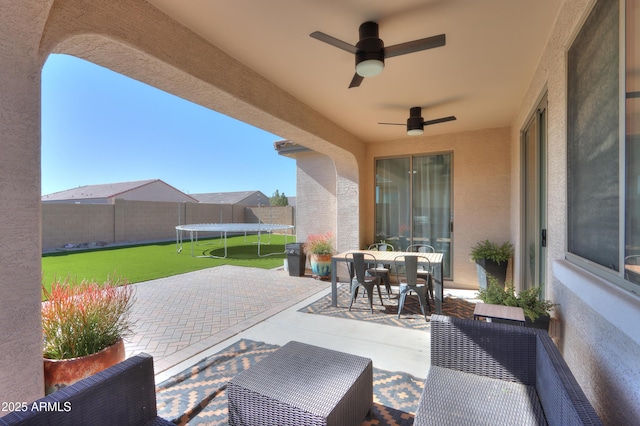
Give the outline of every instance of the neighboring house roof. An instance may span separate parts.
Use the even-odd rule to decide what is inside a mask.
[[[175,188],[158,179],[125,182],[82,186],[75,188],[57,192],[51,194],[43,195],[41,199],[44,202],[59,201],[99,199],[115,199],[124,194],[133,190],[158,182],[175,191],[182,193],[186,197],[194,198],[188,195],[183,193]],[[194,199],[194,202],[198,201]]]
[[[192,194],[190,195],[201,203],[216,204],[239,204],[244,202],[246,205],[248,200],[250,205],[269,204],[269,197],[268,197],[260,191],[241,191],[239,192],[226,192],[210,193]]]

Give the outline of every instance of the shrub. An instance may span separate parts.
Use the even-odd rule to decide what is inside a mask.
[[[331,233],[327,233],[325,234],[309,235],[307,241],[305,245],[305,249],[307,253],[314,254],[333,254],[333,239]]]
[[[505,242],[500,245],[494,242],[488,240],[484,240],[477,243],[471,250],[471,259],[474,261],[481,259],[488,259],[498,263],[506,262],[512,257],[514,249],[512,244],[509,242]]]
[[[48,300],[42,303],[42,322],[44,338],[43,357],[51,359],[67,359],[93,354],[112,345],[122,338],[129,336],[133,325],[130,315],[134,300],[133,288],[124,279],[108,277],[104,283],[82,281],[79,285],[68,277],[64,281],[54,280],[49,293],[43,285],[43,291]]]
[[[521,291],[516,294],[513,283],[507,282],[503,289],[495,277],[488,275],[488,283],[487,288],[481,288],[478,294],[478,298],[486,303],[506,306],[521,307],[527,317],[534,321],[541,315],[548,315],[555,305],[552,301],[540,299],[541,287],[537,286]]]

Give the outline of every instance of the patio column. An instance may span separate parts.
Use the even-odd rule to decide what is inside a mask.
[[[358,169],[358,165],[352,155],[345,155],[338,159],[334,159],[334,163],[336,168],[336,231],[337,239],[336,244],[338,252],[350,249],[359,248],[360,224],[361,222],[359,218],[360,213]]]
[[[38,47],[41,33],[51,2],[36,0],[22,0],[18,2],[2,2],[0,6],[0,41],[0,142],[0,292],[0,363],[2,367],[0,377],[0,402],[28,402],[43,396],[42,336],[40,310],[41,261],[40,174],[40,130],[41,64]]]

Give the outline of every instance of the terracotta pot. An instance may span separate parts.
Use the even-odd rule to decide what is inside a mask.
[[[126,356],[124,343],[121,338],[119,341],[97,353],[81,357],[61,360],[53,360],[44,358],[44,367],[45,393],[47,395],[112,366],[124,360]]]
[[[310,254],[310,261],[313,277],[318,279],[325,280],[329,280],[331,273],[331,264],[332,254]]]

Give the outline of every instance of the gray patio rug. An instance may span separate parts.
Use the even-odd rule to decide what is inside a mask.
[[[382,295],[384,306],[380,306],[380,301],[376,292],[373,302],[373,315],[370,310],[366,296],[359,295],[350,312],[348,308],[350,300],[349,286],[343,284],[338,289],[338,296],[337,307],[332,307],[330,294],[299,310],[301,312],[331,316],[415,329],[429,329],[428,321],[432,312],[427,311],[427,322],[422,314],[417,296],[412,294],[407,296],[400,318],[398,320],[398,300],[397,287],[392,287],[391,299],[387,298],[386,290],[382,287]],[[463,298],[445,296],[443,304],[443,315],[472,319],[475,304]],[[434,303],[430,302],[431,309],[435,310]]]
[[[239,373],[277,350],[279,346],[243,339],[217,353],[202,360],[193,366],[159,384],[156,388],[158,415],[180,425],[228,425],[226,386],[229,380]],[[422,389],[424,379],[417,378],[405,373],[379,370],[374,367],[373,379],[374,389],[374,405],[371,416],[363,422],[362,426],[376,425],[381,426],[401,426],[412,425],[415,411]]]

